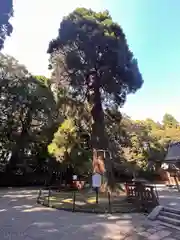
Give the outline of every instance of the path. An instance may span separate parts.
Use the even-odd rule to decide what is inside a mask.
[[[159,198],[160,204],[164,206],[164,205],[168,206],[172,208],[172,207],[179,208],[180,210],[180,194],[177,190],[177,189],[170,188],[163,186],[165,187],[160,187],[158,188]]]
[[[0,190],[0,240],[68,240],[75,239],[82,240],[86,239],[97,240],[122,240],[120,239],[129,240],[142,240],[146,239],[153,240],[162,239],[167,240],[180,239],[180,232],[161,226],[155,222],[150,222],[146,220],[145,216],[137,214],[132,214],[104,215],[100,215],[76,213],[67,212],[43,207],[35,204],[37,193],[37,191],[32,189],[20,190],[10,189],[8,190]]]

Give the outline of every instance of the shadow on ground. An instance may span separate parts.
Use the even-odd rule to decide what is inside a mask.
[[[159,199],[160,205],[167,206],[171,207],[180,208],[180,192],[177,191],[177,189],[171,189],[165,188],[167,189],[164,189],[160,191],[159,192]]]
[[[53,240],[60,239],[65,240],[76,239],[80,240],[89,239],[99,240],[112,239],[120,239],[121,235],[125,239],[131,236],[135,236],[137,230],[145,217],[143,215],[135,214],[118,214],[110,215],[106,214],[99,215],[80,213],[74,213],[63,211],[58,211],[54,209],[40,206],[36,204],[36,200],[38,192],[36,189],[11,189],[7,190],[1,190],[0,193],[0,240],[9,239],[19,239],[17,240],[25,239],[29,240],[31,239],[38,240],[42,239],[45,240],[49,239]]]

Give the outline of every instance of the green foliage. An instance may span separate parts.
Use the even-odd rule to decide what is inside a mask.
[[[165,128],[169,128],[176,127],[178,125],[178,121],[170,114],[166,113],[163,118],[163,124]]]
[[[67,153],[70,153],[72,149],[76,143],[76,137],[77,139],[76,132],[76,127],[75,127],[73,119],[66,119],[68,120],[64,120],[64,121],[60,126],[57,132],[55,133],[53,141],[48,147],[50,153],[54,155],[55,155],[56,158],[60,160],[65,157],[66,152]]]
[[[10,22],[9,21],[13,14],[13,0],[1,0],[0,15],[0,51],[3,48],[5,39],[6,39],[6,36],[10,36],[12,32],[13,28]]]
[[[40,75],[35,75],[37,76],[33,76],[38,82],[46,87],[50,87],[50,79],[49,79],[44,76]]]
[[[14,57],[0,53],[0,76],[1,82],[4,79],[11,79],[15,77],[20,78],[26,77],[30,76],[30,75],[28,71],[24,65],[19,63]]]
[[[162,123],[156,122],[151,119],[147,119],[144,121],[133,121],[125,115],[121,123],[121,125],[125,128],[126,134],[126,145],[123,151],[124,153],[124,158],[129,161],[135,161],[139,168],[147,171],[149,167],[149,162],[153,163],[154,169],[164,159],[168,144],[172,141],[180,141],[180,131],[179,124],[172,115],[166,113],[167,118],[162,118],[168,120]],[[148,143],[149,147],[148,149],[144,147],[144,143]]]
[[[57,161],[59,161],[64,164],[72,166],[76,172],[77,173],[82,174],[86,174],[91,171],[91,160],[92,158],[90,150],[84,148],[82,135],[78,127],[76,126],[75,121],[73,118],[68,118],[63,121],[59,127],[57,132],[54,135],[54,137],[52,143],[48,145],[48,150],[51,155],[55,157]]]
[[[83,93],[82,89],[90,84],[89,79],[87,83],[87,76],[91,75],[94,70],[101,80],[100,86],[106,94],[109,94],[107,101],[111,99],[111,105],[113,101],[122,104],[125,100],[127,93],[134,92],[142,86],[143,81],[140,73],[139,72],[137,63],[128,47],[124,33],[120,26],[112,21],[112,19],[107,11],[98,13],[82,8],[78,8],[68,16],[64,18],[61,24],[58,37],[50,42],[48,51],[51,55],[50,64],[54,72],[58,73],[58,81],[66,81],[79,93]]]
[[[54,131],[53,127],[56,116],[57,118],[56,105],[53,95],[50,89],[31,75],[23,65],[19,64],[17,60],[10,56],[6,56],[0,53],[0,131],[0,155],[6,152],[11,153],[10,164],[16,165],[19,161],[22,163],[24,158],[30,155],[35,156],[39,155],[38,151],[41,152],[46,148],[53,134],[51,131]]]

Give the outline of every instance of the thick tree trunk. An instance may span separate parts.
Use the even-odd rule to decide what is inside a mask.
[[[24,152],[24,149],[26,142],[28,134],[28,132],[32,118],[31,120],[31,113],[29,108],[26,114],[25,118],[22,124],[22,130],[20,135],[17,140],[15,145],[12,151],[12,153],[11,157],[9,161],[8,168],[10,170],[15,167],[22,152]]]
[[[114,186],[114,176],[113,172],[111,159],[109,154],[107,154],[109,146],[108,145],[108,140],[105,129],[104,112],[102,106],[101,96],[100,89],[99,79],[95,77],[96,78],[91,79],[92,84],[91,85],[90,91],[91,95],[89,97],[89,101],[92,106],[91,113],[93,122],[92,123],[92,135],[91,140],[93,151],[93,172],[99,172],[103,174],[104,176],[105,183],[103,183],[112,189]],[[104,161],[104,164],[100,163],[100,159],[96,159],[98,158],[97,154],[98,150],[102,150],[103,153],[103,150],[106,154]]]

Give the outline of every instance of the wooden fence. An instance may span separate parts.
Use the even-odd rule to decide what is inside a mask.
[[[129,183],[131,184],[126,184],[127,200],[135,204],[137,208],[138,208],[144,211],[150,211],[159,204],[158,199],[158,195],[156,190],[154,186],[150,185],[139,184],[135,183]]]

